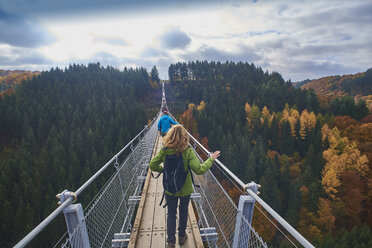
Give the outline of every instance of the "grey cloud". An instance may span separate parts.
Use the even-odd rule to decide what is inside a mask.
[[[353,6],[337,5],[332,8],[329,8],[325,10],[319,10],[315,12],[310,13],[306,15],[297,17],[292,22],[299,25],[299,28],[304,28],[308,29],[311,28],[324,27],[328,29],[340,28],[344,29],[346,25],[370,25],[372,18],[372,2],[366,3],[355,2]]]
[[[359,67],[351,66],[346,65],[331,61],[316,61],[309,59],[300,59],[293,58],[280,61],[280,65],[274,65],[269,63],[268,67],[272,70],[280,71],[284,77],[293,81],[298,81],[302,80],[306,78],[311,78],[313,79],[331,75],[340,75],[359,72],[364,70]]]
[[[125,65],[127,67],[131,67],[134,65],[137,67],[143,67],[150,71],[153,66],[156,65],[160,73],[161,77],[165,77],[169,64],[169,58],[147,58],[141,56],[137,58],[130,58],[126,57],[120,58],[112,54],[107,52],[102,51],[94,54],[91,58],[87,59],[74,59],[68,62],[69,63],[86,64],[99,62],[102,66],[111,66],[122,69]]]
[[[146,68],[149,73],[155,64],[157,68],[158,69],[160,78],[165,79],[168,75],[168,68],[170,63],[173,62],[177,62],[172,60],[172,58],[168,57],[148,58],[140,56],[139,58],[124,58],[123,61],[123,65],[130,64],[130,65],[134,64],[138,67],[142,67]]]
[[[282,4],[284,5],[279,6],[278,14],[280,15],[289,9],[289,6],[286,4]]]
[[[30,19],[27,19],[19,15],[11,14],[6,12],[0,8],[0,43],[8,44],[12,46],[23,47],[36,47],[44,45],[49,44],[54,41],[54,38],[44,29],[37,22]]]
[[[346,18],[350,18],[350,21],[354,22],[356,21],[360,22],[369,23],[370,24],[372,20],[372,14],[371,16],[372,10],[372,2],[367,2],[367,3],[355,6],[354,8],[347,9],[345,10]]]
[[[369,41],[361,41],[350,43],[351,39],[349,35],[345,35],[339,42],[336,41],[332,43],[328,42],[322,42],[318,40],[313,40],[315,41],[305,43],[301,43],[294,39],[289,37],[283,38],[279,38],[274,41],[270,41],[259,43],[255,45],[260,51],[261,53],[276,52],[280,53],[284,57],[289,57],[308,56],[309,58],[319,56],[337,57],[342,53],[343,56],[353,54],[359,51],[367,52],[370,50],[369,45]]]
[[[90,63],[95,63],[99,62],[101,65],[106,66],[120,67],[121,66],[123,62],[122,59],[119,58],[110,53],[103,51],[99,52],[97,52],[94,54],[88,59],[83,59],[75,58],[65,62],[67,64],[73,64],[71,63],[80,64],[84,64],[86,65]]]
[[[312,61],[308,60],[310,61],[295,61],[295,63],[293,63],[286,65],[287,68],[294,72],[299,73],[309,73],[309,70],[310,71],[315,74],[322,75],[326,73],[327,74],[342,74],[347,69],[346,67],[342,65],[337,63],[333,63],[329,61],[321,62],[316,62]]]
[[[229,61],[243,61],[254,62],[261,59],[263,57],[256,53],[254,49],[242,44],[238,46],[238,52],[230,52],[218,49],[213,47],[207,46],[202,46],[198,51],[189,53],[185,53],[182,57],[186,60],[205,60],[222,61],[220,62]]]
[[[103,52],[98,52],[93,55],[89,60],[90,61],[96,62],[100,62],[101,64],[106,65],[115,66],[113,67],[119,66],[122,64],[122,60],[119,58],[110,53],[102,51]]]
[[[1,51],[2,55],[0,55],[0,66],[9,67],[23,65],[23,66],[38,65],[42,65],[51,64],[52,62],[51,60],[46,58],[41,54],[37,52],[29,50],[17,48],[18,49],[11,49],[10,54],[12,55],[5,55],[3,54],[8,54]]]
[[[204,1],[196,0],[160,0],[156,1],[152,0],[139,0],[135,1],[131,0],[104,0],[106,1],[98,0],[63,0],[55,1],[51,4],[51,0],[39,0],[35,1],[25,0],[0,0],[0,6],[10,11],[24,14],[35,15],[55,16],[62,15],[73,15],[75,14],[80,15],[89,13],[108,12],[117,11],[121,13],[130,14],[136,11],[144,12],[164,11],[164,8],[171,9],[176,9],[182,7],[191,8],[189,7],[199,8],[202,6],[206,6],[217,5],[225,2],[227,3],[231,0],[222,0],[218,1],[212,0],[202,0]]]
[[[152,58],[159,57],[167,57],[169,55],[167,51],[166,50],[162,48],[152,47],[146,47],[142,52],[140,56],[141,57],[148,57]]]
[[[191,43],[191,39],[188,35],[177,28],[173,27],[169,29],[159,37],[159,40],[163,48],[170,49],[174,49],[178,48],[182,49],[186,47]]]
[[[97,35],[94,37],[96,42],[100,42],[107,43],[112,45],[127,46],[128,46],[128,42],[121,38],[122,37],[114,36],[107,36],[109,37]]]

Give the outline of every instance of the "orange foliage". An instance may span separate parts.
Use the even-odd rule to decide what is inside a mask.
[[[301,173],[301,170],[300,165],[301,164],[297,163],[292,165],[289,167],[289,172],[291,180],[293,180],[299,177]]]
[[[298,231],[306,238],[310,240],[318,239],[322,239],[322,235],[320,231],[316,225],[315,226],[315,221],[316,219],[313,213],[308,211],[309,210],[305,207],[300,208],[299,216]]]
[[[255,206],[259,209],[255,209],[254,212],[252,221],[252,225],[253,227],[260,235],[265,241],[271,241],[274,237],[276,233],[277,229],[275,227],[265,216],[265,215],[269,217],[270,219],[270,214],[267,213],[260,205],[256,203]],[[272,218],[271,217],[271,221],[277,226],[278,224],[276,220]]]
[[[331,203],[328,199],[319,198],[318,209],[316,221],[316,224],[318,227],[322,232],[323,233],[327,233],[333,230],[335,221],[336,220],[332,212]]]
[[[372,114],[369,115],[365,117],[360,121],[363,123],[372,123]]]
[[[4,96],[5,95],[10,95],[14,93],[16,91],[12,88],[7,89],[6,91],[2,92],[0,92],[0,97]]]
[[[366,200],[367,219],[367,224],[368,222],[370,226],[372,223],[372,177],[370,176],[367,180]]]
[[[201,104],[197,106],[197,108],[200,112],[201,111],[205,108],[206,105],[204,101],[203,100],[199,103]]]
[[[272,159],[276,159],[275,158],[277,155],[280,160],[281,155],[276,151],[268,150],[267,155],[268,156]]]
[[[192,111],[195,107],[195,104],[190,103],[187,110],[183,113],[180,116],[179,121],[194,137],[198,139],[199,137],[196,120],[195,119],[193,116]]]
[[[309,190],[308,189],[305,185],[302,185],[300,189],[302,200],[303,203],[306,203],[307,202]]]
[[[342,192],[343,196],[342,198],[344,203],[344,213],[350,220],[348,221],[349,227],[351,227],[356,224],[359,225],[361,224],[361,214],[363,210],[362,202],[367,198],[363,195],[363,191],[364,186],[360,176],[354,171],[348,170],[341,175]]]
[[[9,87],[5,92],[0,92],[0,97],[5,95],[9,95],[14,93],[14,86],[20,83],[24,80],[26,80],[32,78],[32,77],[40,74],[40,72],[35,72],[19,70],[12,70],[14,71],[8,70],[0,70],[0,83],[2,83]]]
[[[352,125],[356,125],[360,124],[359,122],[349,116],[336,116],[334,119],[334,124],[340,131],[344,130],[348,127]]]
[[[324,96],[343,96],[344,92],[341,90],[341,86],[344,80],[348,79],[352,79],[364,75],[364,73],[358,73],[354,75],[333,76],[329,76],[313,80],[300,87],[303,89],[307,89],[311,88],[314,89],[317,94]]]
[[[209,150],[208,142],[208,138],[207,137],[203,137],[201,141],[202,145],[208,150]]]

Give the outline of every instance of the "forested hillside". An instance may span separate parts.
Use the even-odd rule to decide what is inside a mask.
[[[170,87],[174,89],[179,99],[189,101],[185,111],[177,119],[182,123],[211,150],[222,150],[221,160],[245,182],[254,181],[261,184],[262,198],[317,247],[370,247],[372,243],[372,182],[371,178],[372,124],[368,109],[364,101],[355,102],[352,97],[335,98],[331,101],[325,102],[317,96],[313,90],[295,89],[290,82],[285,82],[278,72],[269,73],[248,63],[228,63],[196,62],[172,64],[169,68]],[[277,229],[268,230],[271,225],[255,215],[254,226],[266,241],[277,247],[287,244],[278,237]]]
[[[354,98],[358,101],[362,99],[366,102],[368,107],[371,112],[372,108],[372,68],[365,72],[352,75],[341,75],[329,76],[313,80],[306,80],[302,82],[294,83],[295,87],[299,86],[303,89],[314,89],[317,94],[321,96],[322,100],[328,103],[333,100],[335,96],[342,97],[347,95]]]
[[[145,69],[126,69],[122,71],[109,67],[104,68],[98,64],[90,64],[87,66],[73,65],[63,70],[57,68],[33,77],[19,85],[14,94],[0,97],[0,231],[0,247],[11,247],[39,223],[57,207],[55,195],[65,189],[74,191],[140,131],[147,122],[144,107],[138,101],[147,96],[150,89],[149,76]],[[32,243],[32,247],[51,247],[66,230],[62,214],[55,222]],[[97,184],[93,184],[79,199],[85,206],[106,180],[104,175]]]

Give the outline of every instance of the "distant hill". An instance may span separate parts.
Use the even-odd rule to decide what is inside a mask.
[[[293,86],[296,88],[299,88],[304,85],[312,81],[309,79],[304,80],[299,82],[293,82]]]
[[[372,107],[372,68],[365,72],[354,74],[330,76],[324,77],[318,79],[310,80],[305,80],[301,82],[297,82],[293,83],[294,87],[301,87],[301,89],[306,89],[313,88],[318,95],[329,97],[339,96],[343,96],[347,94],[354,97],[356,100],[361,99],[365,100],[370,110]]]
[[[14,70],[6,70],[0,69],[0,96],[6,94],[13,94],[15,86],[24,80],[32,78],[32,77],[40,74],[40,72],[38,71],[15,70]]]

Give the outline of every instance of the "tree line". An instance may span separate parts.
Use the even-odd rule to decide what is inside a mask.
[[[20,84],[14,94],[0,97],[0,236],[0,247],[10,247],[23,237],[57,207],[55,195],[66,189],[74,191],[94,173],[141,130],[147,122],[145,115],[145,107],[140,103],[140,99],[146,96],[151,88],[149,74],[144,68],[118,70],[111,67],[103,67],[98,63],[86,66],[74,64],[65,69],[53,68]],[[51,247],[66,230],[63,216],[59,216],[36,240],[31,243],[31,247]],[[110,175],[101,176],[79,199],[85,207]]]

